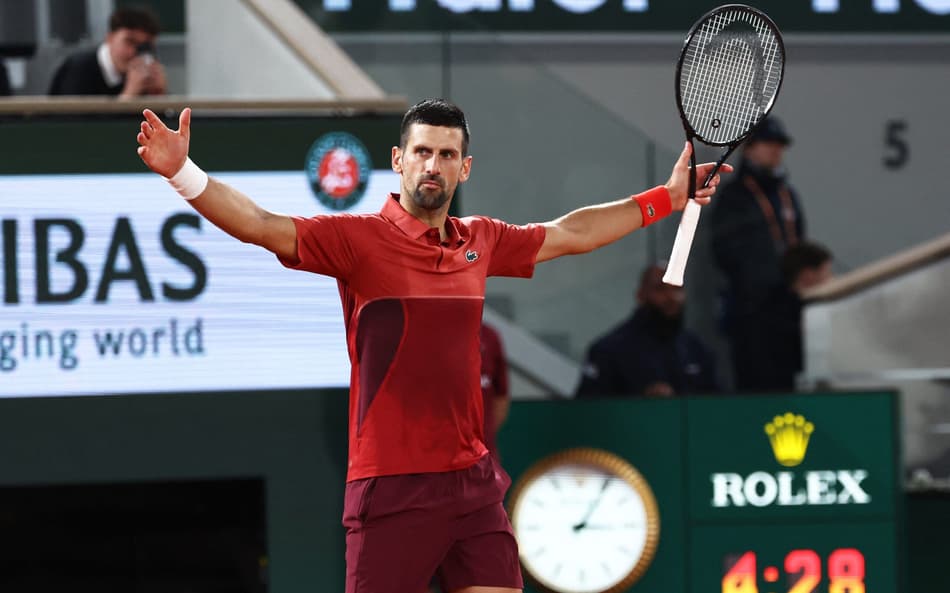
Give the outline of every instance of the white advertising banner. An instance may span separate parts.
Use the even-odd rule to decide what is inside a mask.
[[[267,250],[232,239],[196,213],[157,176],[147,174],[44,175],[0,176],[0,396],[45,396],[176,391],[327,387],[348,385],[350,371],[336,279],[286,269]],[[244,192],[268,210],[305,216],[336,212],[321,204],[303,171],[222,173],[213,175]],[[347,203],[347,212],[378,212],[388,192],[398,190],[398,177],[389,170],[371,172],[361,198]]]

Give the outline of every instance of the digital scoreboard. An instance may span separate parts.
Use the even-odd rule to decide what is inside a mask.
[[[766,583],[780,583],[784,571],[785,578],[784,588],[780,585],[780,589],[792,592],[813,591],[822,584],[822,558],[814,549],[802,549],[789,552],[781,564],[765,566],[761,575]],[[841,548],[833,551],[827,558],[827,575],[829,582],[828,591],[865,591],[865,558],[861,551],[853,548]],[[733,593],[754,593],[758,591],[756,563],[757,559],[755,552],[746,552],[740,557],[729,562],[729,567],[723,579],[723,591]]]
[[[693,531],[692,552],[695,567],[693,591],[720,591],[724,593],[860,593],[876,591],[898,592],[895,560],[897,553],[894,543],[893,524],[873,522],[861,525],[804,524],[797,526],[753,526],[728,528],[697,528]]]

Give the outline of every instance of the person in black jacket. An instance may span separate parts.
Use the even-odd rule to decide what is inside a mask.
[[[48,94],[53,95],[100,95],[130,98],[147,95],[161,95],[166,93],[166,81],[164,67],[155,57],[154,45],[160,28],[157,19],[148,9],[125,7],[114,11],[110,17],[108,33],[104,42],[94,50],[81,51],[67,58],[54,74]]]
[[[745,384],[747,390],[768,391],[793,391],[796,387],[796,378],[803,368],[803,341],[801,324],[804,294],[807,290],[828,280],[832,275],[832,254],[824,247],[815,243],[803,241],[785,251],[780,264],[783,282],[774,288],[754,317],[754,332],[751,336],[751,356]]]
[[[0,58],[0,96],[8,96],[12,94],[11,86],[9,80],[8,75],[4,61]]]
[[[711,215],[711,246],[715,262],[724,275],[726,284],[723,302],[723,328],[730,342],[735,386],[738,391],[751,389],[750,374],[755,374],[756,354],[753,335],[757,330],[755,317],[768,298],[782,283],[780,260],[786,250],[805,237],[805,222],[802,208],[795,191],[788,182],[783,160],[791,139],[778,119],[769,116],[752,133],[744,146],[740,165],[713,205]]]
[[[636,296],[637,306],[631,317],[605,335],[598,339],[589,347],[580,383],[576,393],[577,397],[605,395],[624,395],[660,397],[694,393],[711,393],[719,390],[712,354],[698,337],[683,326],[684,290],[662,282],[665,266],[651,265],[643,272]]]

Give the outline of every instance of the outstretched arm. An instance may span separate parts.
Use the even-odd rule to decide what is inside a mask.
[[[296,234],[295,225],[289,216],[272,213],[260,207],[244,194],[224,183],[209,177],[207,185],[201,193],[188,201],[196,210],[211,222],[232,236],[242,241],[262,246],[289,261],[297,261]],[[146,109],[137,138],[139,145],[138,154],[150,169],[166,178],[173,178],[186,164],[190,139],[191,108],[186,108],[181,112],[178,131],[171,130],[150,110]]]
[[[635,200],[626,198],[617,201],[581,208],[544,224],[546,231],[545,239],[535,261],[541,262],[565,255],[585,253],[611,243],[645,225],[640,203]],[[672,210],[683,210],[688,200],[689,163],[691,148],[688,142],[672,170],[670,178],[664,186],[669,198]],[[701,204],[708,204],[719,182],[718,173],[706,188],[696,189],[696,201]],[[703,180],[715,165],[708,163],[697,166],[697,178]],[[732,170],[731,166],[723,164],[721,170],[727,172]]]

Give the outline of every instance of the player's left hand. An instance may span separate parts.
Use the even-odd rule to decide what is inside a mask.
[[[674,166],[670,177],[666,185],[671,197],[673,210],[681,210],[685,208],[688,197],[690,170],[689,165],[692,146],[686,141],[684,149]],[[696,183],[697,187],[695,192],[696,202],[702,205],[708,204],[720,181],[719,172],[714,176],[707,187],[703,188],[699,187],[714,167],[715,163],[705,163],[697,166],[696,175]],[[733,166],[724,163],[720,168],[720,172],[733,172]]]

